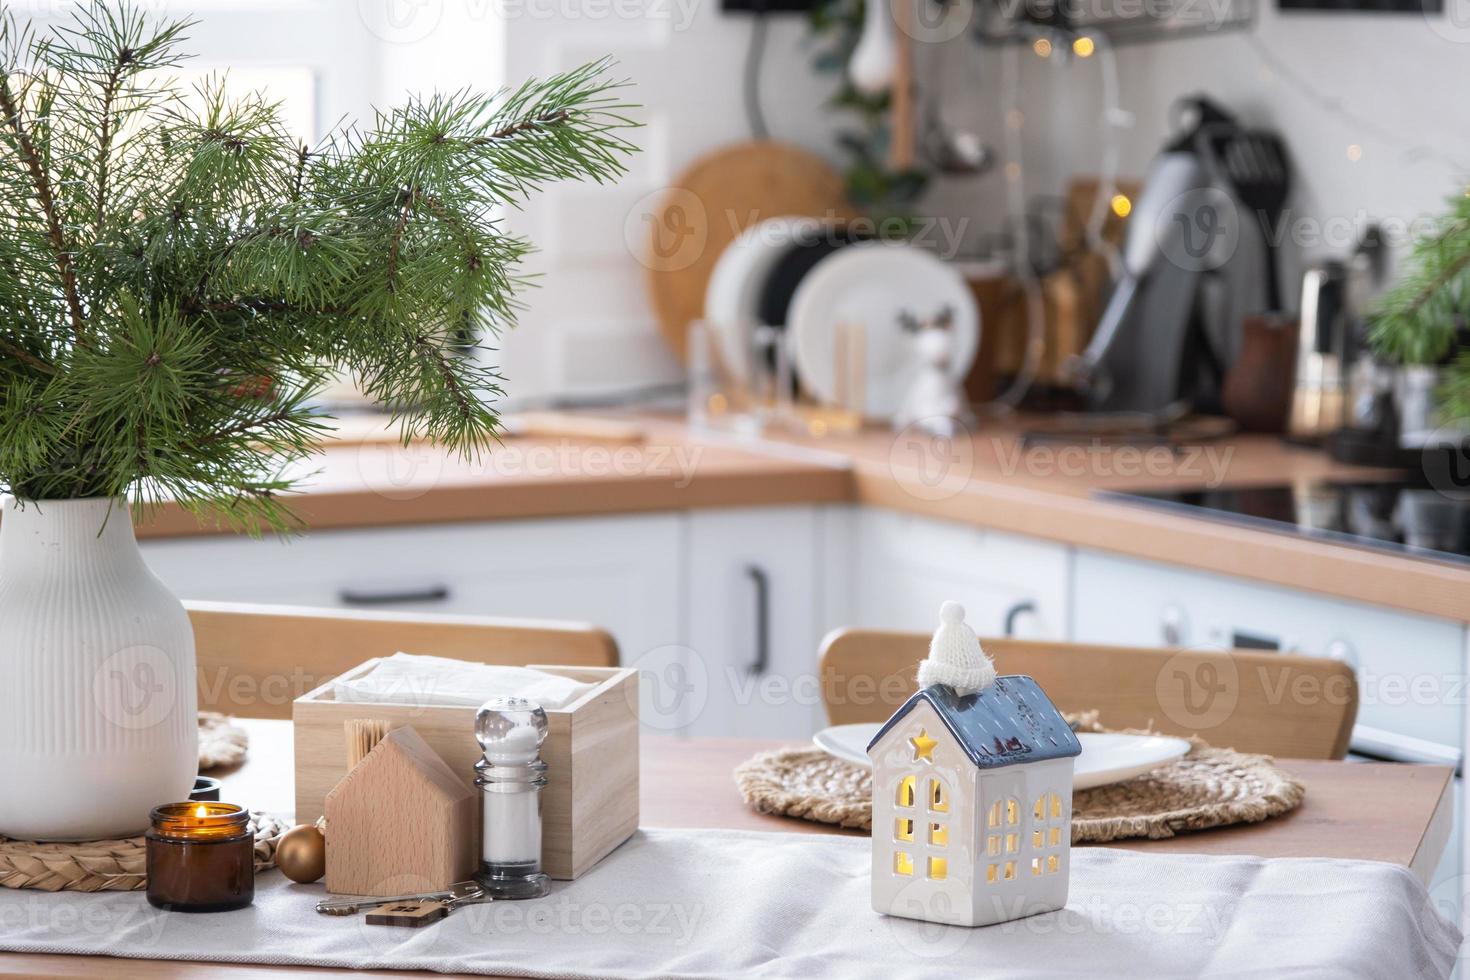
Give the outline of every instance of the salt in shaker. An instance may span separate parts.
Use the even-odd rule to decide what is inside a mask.
[[[496,697],[482,705],[476,715],[476,736],[484,755],[476,764],[476,784],[482,791],[482,851],[476,881],[495,899],[522,899],[542,897],[549,892],[549,880],[541,868],[542,831],[539,793],[546,784],[546,764],[538,754],[549,728],[545,711],[536,702],[520,697]]]

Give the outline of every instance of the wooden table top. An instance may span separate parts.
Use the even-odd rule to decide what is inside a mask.
[[[1273,857],[1320,856],[1385,861],[1410,867],[1425,882],[1444,851],[1451,819],[1451,770],[1447,767],[1294,760],[1282,760],[1281,766],[1302,780],[1308,789],[1304,803],[1294,813],[1259,824],[1225,828],[1156,841],[1131,841],[1103,846],[1187,853]],[[650,736],[642,739],[640,787],[642,826],[655,827],[716,828],[799,833],[853,833],[825,825],[755,813],[743,803],[730,776],[733,768],[756,752],[778,747],[785,743],[749,740]],[[51,977],[105,977],[109,980],[202,980],[221,976],[229,980],[254,980],[315,972],[311,969],[50,955],[0,954],[0,976]],[[244,720],[252,742],[247,763],[225,776],[222,798],[258,809],[287,814],[294,808],[292,732],[289,721]],[[427,974],[375,971],[361,976],[421,978]]]

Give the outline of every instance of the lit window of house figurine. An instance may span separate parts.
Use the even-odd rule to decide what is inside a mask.
[[[919,665],[919,691],[892,715],[867,748],[874,767],[872,821],[872,901],[876,912],[967,927],[985,925],[1063,908],[1068,892],[1073,759],[1082,751],[1077,737],[1039,686],[1028,675],[997,676],[958,603],[946,602],[926,660]]]

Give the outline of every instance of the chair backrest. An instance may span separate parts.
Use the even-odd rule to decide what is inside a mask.
[[[546,621],[355,611],[209,602],[185,602],[195,633],[200,708],[244,717],[290,718],[294,699],[364,661],[401,651],[486,663],[522,666],[533,663],[573,666],[616,667],[619,659],[616,643],[606,631],[583,624]]]
[[[1211,744],[1243,751],[1306,759],[1339,759],[1345,755],[1357,710],[1358,692],[1353,670],[1339,661],[1252,650],[1212,651],[1118,647],[987,638],[981,642],[1000,673],[1032,675],[1063,712],[1098,710],[1101,725],[1114,729],[1146,728],[1169,734],[1197,735]],[[884,721],[915,689],[915,665],[926,656],[929,636],[924,634],[844,628],[826,637],[821,654],[822,693],[832,724]]]

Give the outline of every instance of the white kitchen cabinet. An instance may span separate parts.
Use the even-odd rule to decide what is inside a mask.
[[[855,512],[853,550],[845,570],[852,584],[853,601],[846,611],[848,622],[830,624],[925,632],[936,628],[939,607],[944,600],[957,600],[966,607],[968,622],[982,637],[1012,635],[1024,638],[1067,639],[1071,552],[1065,546],[942,520],[864,507]]]
[[[823,716],[817,672],[817,653],[823,629],[817,597],[823,593],[825,568],[820,560],[825,515],[814,506],[691,511],[688,515],[687,640],[694,666],[693,681],[704,685],[705,695],[682,729],[686,734],[803,739],[810,736]]]
[[[1355,667],[1359,686],[1358,724],[1458,749],[1463,744],[1462,715],[1465,698],[1465,627],[1461,623],[1170,566],[1084,551],[1076,559],[1073,632],[1079,642],[1214,648],[1255,647],[1344,660]]]
[[[181,598],[190,599],[501,616],[582,621],[605,628],[615,637],[627,663],[643,652],[678,641],[682,602],[680,564],[682,529],[679,514],[656,514],[593,518],[568,518],[319,531],[288,539],[229,536],[144,540],[141,547],[150,566]]]

